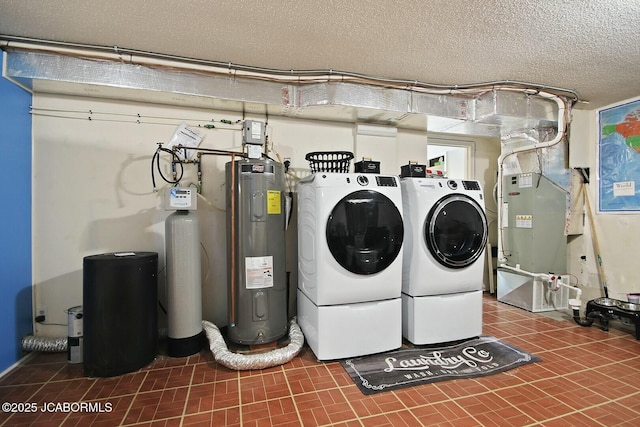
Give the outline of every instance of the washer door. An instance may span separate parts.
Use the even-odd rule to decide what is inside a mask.
[[[481,255],[486,245],[488,230],[486,216],[480,205],[470,197],[462,194],[451,194],[440,199],[430,210],[425,222],[424,235],[427,248],[435,259],[445,267],[456,269],[468,266],[475,262]]]
[[[398,209],[392,201],[383,194],[370,190],[362,190],[351,193],[339,201],[333,209],[328,219],[326,229],[326,238],[329,249],[335,260],[345,269],[356,274],[366,275],[378,273],[388,267],[396,258],[401,251],[404,230],[402,217]]]

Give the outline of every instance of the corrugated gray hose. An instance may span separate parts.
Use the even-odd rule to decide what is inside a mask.
[[[29,352],[63,352],[67,351],[67,345],[68,337],[46,337],[27,335],[22,338],[22,350]]]
[[[206,320],[202,321],[203,328],[206,334],[210,344],[210,348],[216,361],[225,367],[236,370],[243,370],[262,369],[279,365],[286,363],[293,359],[300,351],[304,343],[304,335],[293,318],[289,325],[289,335],[290,343],[285,347],[272,350],[264,353],[247,355],[234,353],[229,351],[220,331],[216,325]]]

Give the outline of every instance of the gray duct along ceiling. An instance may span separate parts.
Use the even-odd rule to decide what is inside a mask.
[[[368,84],[340,77],[305,80],[279,76],[258,78],[240,75],[230,68],[227,73],[213,72],[206,67],[191,67],[179,62],[156,61],[120,60],[35,50],[5,48],[5,77],[35,93],[49,93],[126,100],[239,112],[254,115],[282,116],[302,119],[373,124],[432,132],[497,137],[507,140],[513,135],[539,129],[557,128],[559,105],[552,99],[540,96],[539,87],[527,89],[520,84],[494,84],[467,90],[446,89],[424,90],[396,85]]]

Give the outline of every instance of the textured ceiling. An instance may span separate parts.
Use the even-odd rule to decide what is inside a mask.
[[[295,1],[225,0],[114,0],[104,1],[80,0],[1,0],[0,5],[0,35],[29,37],[48,40],[127,48],[266,68],[304,70],[308,69],[348,71],[372,76],[451,85],[508,80],[519,81],[575,90],[586,104],[578,104],[575,108],[592,109],[640,95],[640,0],[604,0],[486,0],[480,1],[442,0],[299,0]]]

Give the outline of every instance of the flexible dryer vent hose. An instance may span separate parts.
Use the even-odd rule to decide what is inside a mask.
[[[40,352],[63,352],[67,351],[67,345],[68,337],[44,337],[29,335],[22,337],[22,348],[24,351],[31,352],[35,351]]]
[[[229,351],[220,331],[217,326],[212,323],[205,320],[202,324],[210,344],[210,348],[216,361],[225,367],[236,370],[243,370],[262,369],[283,364],[293,359],[300,351],[304,343],[304,337],[302,332],[296,322],[292,319],[289,326],[289,335],[290,343],[285,347],[276,349],[266,353],[246,355],[234,353]]]

